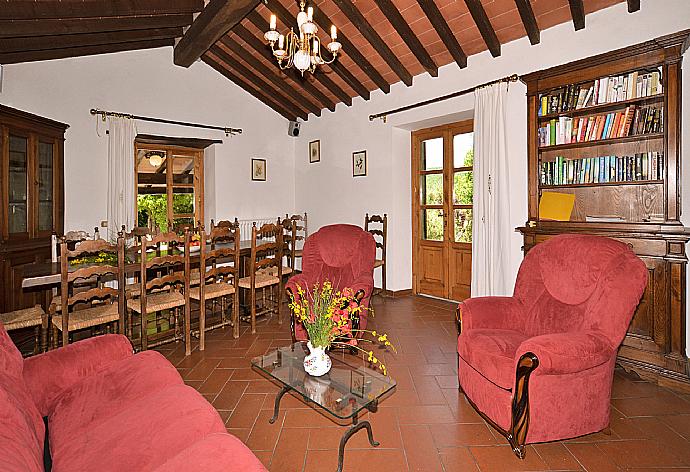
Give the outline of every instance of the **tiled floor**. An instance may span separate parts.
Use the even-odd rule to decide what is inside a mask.
[[[386,356],[390,373],[398,382],[397,392],[382,402],[378,412],[369,415],[375,438],[382,443],[378,448],[369,447],[365,432],[358,432],[348,443],[345,455],[345,471],[447,471],[575,470],[602,471],[633,469],[647,471],[667,468],[690,471],[690,395],[679,395],[646,382],[634,380],[621,371],[616,374],[612,404],[611,435],[595,434],[567,441],[529,446],[526,459],[521,461],[513,455],[504,440],[477,415],[457,389],[454,305],[417,296],[384,300],[376,296],[374,326],[391,334],[399,354]],[[160,349],[176,365],[187,383],[196,388],[218,409],[229,431],[241,438],[272,471],[290,472],[313,471],[336,471],[338,443],[344,429],[295,398],[287,396],[282,401],[280,418],[274,425],[269,424],[274,398],[279,388],[251,370],[249,360],[275,347],[290,344],[288,323],[279,326],[275,320],[259,324],[257,335],[251,336],[244,327],[239,340],[232,339],[230,329],[209,334],[205,353],[195,352],[185,359],[182,345],[166,345]]]

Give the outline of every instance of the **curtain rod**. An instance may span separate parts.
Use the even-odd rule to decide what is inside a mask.
[[[503,82],[515,82],[519,79],[517,73],[497,80],[490,81],[477,86],[449,94],[402,107],[371,115],[369,115],[369,120],[372,121],[377,118],[382,118],[385,124],[387,116],[393,114],[428,105],[460,96],[473,92],[475,89]]]
[[[90,115],[101,115],[103,120],[105,121],[106,116],[112,116],[128,118],[137,120],[161,123],[178,125],[182,126],[199,128],[219,130],[224,132],[227,135],[242,134],[242,129],[238,128],[224,127],[186,122],[148,117],[96,109],[90,109]]]

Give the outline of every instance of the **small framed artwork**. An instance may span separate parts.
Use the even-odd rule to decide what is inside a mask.
[[[309,142],[309,162],[311,163],[320,162],[320,140],[316,140]]]
[[[266,159],[258,159],[252,158],[251,163],[252,161],[252,181],[266,181]]]
[[[367,176],[367,159],[366,150],[361,151],[353,152],[352,157],[353,173],[353,177],[362,176]]]

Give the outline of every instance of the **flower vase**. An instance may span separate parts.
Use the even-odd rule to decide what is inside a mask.
[[[310,375],[317,377],[321,376],[330,371],[332,364],[330,357],[325,352],[326,347],[316,347],[312,346],[311,342],[307,342],[307,346],[310,352],[309,355],[305,356],[303,364],[306,372]]]

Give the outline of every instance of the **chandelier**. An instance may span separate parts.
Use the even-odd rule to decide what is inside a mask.
[[[284,70],[293,66],[300,71],[302,76],[306,70],[313,73],[319,65],[332,63],[336,58],[342,46],[337,40],[337,33],[335,25],[331,25],[330,36],[331,40],[326,47],[331,54],[330,60],[324,60],[321,54],[321,43],[318,37],[318,27],[313,21],[313,7],[308,7],[305,13],[305,0],[300,0],[300,11],[297,16],[298,34],[291,28],[285,35],[276,32],[276,15],[270,14],[270,29],[263,35],[271,47],[280,68]]]

